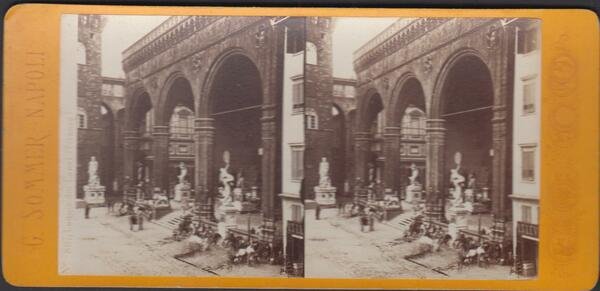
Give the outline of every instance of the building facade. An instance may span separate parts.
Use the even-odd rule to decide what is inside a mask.
[[[514,86],[513,129],[514,136],[513,141],[513,186],[512,190],[513,250],[517,267],[521,268],[527,265],[528,269],[522,271],[534,276],[537,270],[539,227],[540,171],[540,138],[541,80],[540,25],[538,21],[533,22],[517,20],[514,26],[516,31],[515,40],[516,45]]]
[[[425,160],[426,213],[429,217],[444,221],[446,200],[450,195],[450,169],[460,166],[465,175],[475,177],[478,194],[488,199],[493,217],[492,233],[494,238],[502,241],[509,235],[505,232],[512,214],[509,196],[512,191],[512,134],[515,30],[509,19],[406,18],[399,20],[356,51],[354,65],[358,78],[357,92],[358,100],[355,128],[356,160],[356,178],[364,182],[379,177],[385,187],[400,192],[402,185],[398,176],[402,171],[402,150],[406,135],[403,125],[406,115],[411,115],[417,108],[426,117],[424,131],[420,122],[417,131],[423,142],[415,143],[414,152],[423,152]]]
[[[286,20],[284,44],[285,49],[283,71],[282,121],[286,128],[282,132],[281,153],[282,191],[279,195],[282,200],[282,217],[285,257],[285,267],[288,274],[303,275],[304,255],[304,206],[301,194],[304,175],[304,151],[305,147],[304,136],[304,65],[306,41],[304,28],[305,24],[305,18],[292,18]]]
[[[262,218],[262,233],[267,240],[282,235],[282,197],[278,194],[297,191],[298,182],[285,180],[282,175],[299,175],[282,169],[288,158],[283,152],[296,151],[303,143],[292,136],[286,136],[286,142],[298,144],[294,149],[283,143],[283,97],[286,54],[286,37],[287,17],[174,16],[168,19],[124,51],[122,63],[126,78],[126,104],[124,136],[124,174],[130,184],[149,183],[150,187],[170,191],[177,172],[171,161],[190,163],[194,175],[188,178],[193,187],[195,201],[200,208],[200,216],[206,220],[214,220],[214,204],[218,195],[219,173],[225,166],[235,178],[235,182],[244,181],[241,187],[244,194],[255,188],[259,195]],[[174,131],[175,123],[184,125],[180,131]],[[291,122],[297,121],[298,116],[288,116]],[[181,138],[174,140],[174,134]]]
[[[101,53],[101,36],[106,20],[100,15],[79,15],[77,19],[78,32],[77,65],[77,133],[78,137],[77,158],[78,163],[77,168],[77,173],[87,173],[87,167],[91,157],[95,157],[99,163],[99,173],[100,183],[106,187],[106,196],[112,199],[119,196],[118,192],[122,167],[120,162],[122,151],[118,147],[122,144],[120,131],[124,114],[124,79],[103,77],[101,67],[102,60]],[[87,175],[77,175],[77,198],[83,198],[83,187],[88,181]]]

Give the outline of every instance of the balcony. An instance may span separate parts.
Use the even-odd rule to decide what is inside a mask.
[[[287,233],[290,235],[295,235],[303,237],[304,235],[304,227],[303,222],[300,222],[288,220],[287,223]]]
[[[539,226],[534,224],[519,221],[518,223],[517,221],[517,236],[519,236],[523,235],[535,238],[538,238],[539,232]]]

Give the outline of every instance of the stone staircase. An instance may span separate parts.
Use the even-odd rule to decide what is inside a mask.
[[[414,218],[412,217],[404,217],[406,218],[402,218],[396,221],[395,220],[395,224],[399,226],[404,228],[408,228],[410,225],[414,220]]]
[[[183,213],[180,211],[174,211],[170,213],[157,220],[151,222],[153,222],[153,223],[166,228],[172,230],[176,229],[181,221],[183,221]]]

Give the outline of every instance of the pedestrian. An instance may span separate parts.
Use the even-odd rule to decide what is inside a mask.
[[[344,204],[342,200],[340,199],[339,198],[337,202],[338,210],[338,215],[342,215],[344,212]]]
[[[317,203],[315,212],[316,220],[320,220],[320,215],[321,209],[319,204]]]
[[[84,202],[85,204],[85,219],[89,219],[90,209],[91,208],[89,204],[90,203]]]
[[[368,218],[369,224],[369,231],[374,231],[374,227],[375,215],[376,214],[373,208],[369,208]]]

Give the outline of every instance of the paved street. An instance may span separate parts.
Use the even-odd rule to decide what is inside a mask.
[[[509,279],[510,268],[506,266],[491,266],[484,268],[473,266],[466,267],[458,271],[455,266],[456,254],[453,249],[442,249],[438,252],[426,255],[412,262],[404,259],[406,255],[418,253],[418,244],[414,242],[408,243],[399,239],[402,235],[404,228],[395,225],[376,223],[374,232],[361,232],[357,218],[346,218],[337,215],[337,209],[323,209],[321,213],[321,220],[315,220],[314,210],[307,210],[306,217],[306,277],[344,278],[432,278],[436,279],[451,278],[469,278],[486,279],[490,278]],[[406,217],[411,214],[402,214]]]
[[[184,262],[173,257],[183,252],[185,248],[185,242],[177,242],[170,239],[171,230],[151,222],[144,222],[144,231],[129,231],[128,217],[116,217],[107,213],[106,208],[93,208],[89,219],[83,219],[83,209],[78,209],[81,215],[77,215],[73,220],[72,238],[70,256],[71,268],[65,273],[83,275],[119,275],[172,276],[241,276],[274,277],[280,276],[280,266],[270,265],[249,266],[245,265],[239,265],[231,266],[227,264],[226,252],[221,249],[216,249],[191,257],[187,257]]]

